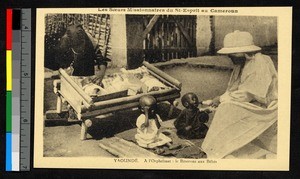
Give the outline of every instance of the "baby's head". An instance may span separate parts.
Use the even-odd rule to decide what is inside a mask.
[[[200,102],[199,101],[199,100],[196,94],[191,92],[190,93],[186,93],[186,94],[182,96],[181,101],[183,106],[188,109],[194,109],[198,108],[198,105],[202,103]]]
[[[139,73],[134,74],[135,77],[140,80],[141,79],[143,78],[143,74]]]
[[[142,96],[139,101],[140,108],[142,112],[146,112],[144,111],[146,110],[151,113],[154,113],[155,111],[156,106],[157,102],[155,98],[154,97],[149,95],[144,95],[146,96]]]

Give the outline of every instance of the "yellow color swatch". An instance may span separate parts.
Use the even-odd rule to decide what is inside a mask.
[[[11,50],[7,50],[6,53],[6,89],[7,91],[11,91],[12,89],[12,52]]]

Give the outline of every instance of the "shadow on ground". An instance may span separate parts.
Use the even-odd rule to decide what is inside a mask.
[[[101,139],[105,137],[110,137],[118,133],[134,128],[136,128],[136,120],[140,114],[140,110],[125,110],[127,111],[123,111],[115,113],[114,114],[114,115],[101,119],[96,119],[98,118],[91,119],[93,123],[93,125],[88,129],[88,133],[95,139],[97,140]],[[181,110],[175,108],[171,116],[169,117],[168,118],[168,113],[170,109],[170,105],[166,103],[160,103],[158,107],[158,109],[157,113],[159,114],[163,121],[170,119],[176,118],[179,114]]]

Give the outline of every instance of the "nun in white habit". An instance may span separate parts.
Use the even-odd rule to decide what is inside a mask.
[[[217,108],[208,132],[201,147],[207,155],[208,158],[225,158],[235,151],[250,143],[252,141],[260,137],[269,129],[277,130],[277,100],[278,96],[277,91],[277,72],[270,57],[259,52],[262,49],[254,44],[252,35],[249,32],[235,31],[226,35],[224,39],[224,47],[217,53],[227,55],[232,60],[234,67],[225,93],[207,102],[210,105]],[[277,152],[276,146],[277,146],[275,138],[269,139],[273,141],[271,146],[270,141],[260,141],[264,144],[266,149],[273,153]]]

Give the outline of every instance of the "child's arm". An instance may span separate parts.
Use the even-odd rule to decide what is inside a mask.
[[[204,112],[209,114],[210,113],[216,110],[217,109],[210,106],[209,107],[201,108],[200,107],[200,112]]]
[[[141,129],[139,130],[144,130],[146,126],[145,125],[145,121],[146,119],[144,114],[142,114],[137,118],[136,123],[137,128]]]
[[[160,118],[157,114],[155,118],[154,117],[155,123],[158,129],[161,127],[159,120],[159,118]]]
[[[193,126],[189,125],[185,127],[186,132],[187,131],[191,129],[192,127]]]

